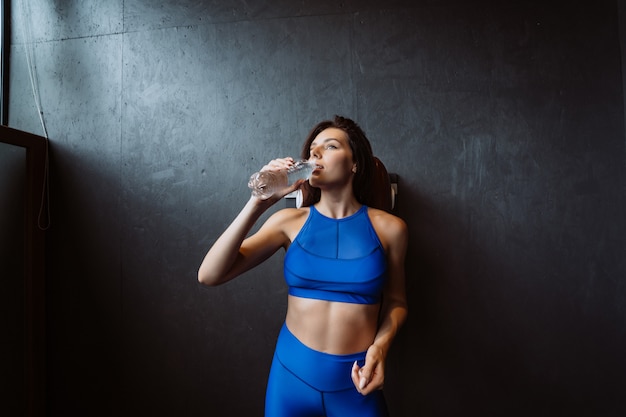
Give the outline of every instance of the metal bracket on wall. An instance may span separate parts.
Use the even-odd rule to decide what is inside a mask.
[[[398,193],[398,175],[394,173],[390,173],[389,175],[391,187],[391,209],[393,210],[395,209],[395,205],[396,197]]]

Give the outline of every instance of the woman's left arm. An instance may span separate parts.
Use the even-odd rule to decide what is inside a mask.
[[[383,389],[385,361],[393,340],[406,318],[408,311],[405,286],[405,259],[408,242],[408,230],[405,222],[399,218],[386,213],[372,217],[374,226],[386,250],[388,269],[388,278],[384,290],[380,318],[380,323],[373,344],[368,348],[365,365],[361,368],[355,363],[352,370],[352,379],[357,389],[361,394],[366,395],[378,389]]]

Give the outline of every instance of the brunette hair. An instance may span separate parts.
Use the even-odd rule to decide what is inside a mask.
[[[326,120],[319,123],[312,129],[304,143],[301,154],[302,159],[310,159],[310,145],[319,134],[326,129],[331,128],[336,128],[342,130],[347,134],[349,143],[357,169],[353,181],[353,192],[356,198],[361,204],[368,205],[371,198],[371,185],[375,170],[375,164],[370,142],[361,128],[351,119],[336,115],[332,120]],[[312,187],[307,181],[302,185],[303,197],[303,206],[309,206],[314,204],[320,200],[321,192],[320,188]]]

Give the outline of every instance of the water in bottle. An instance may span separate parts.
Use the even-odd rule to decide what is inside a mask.
[[[248,187],[252,190],[252,194],[256,197],[264,200],[269,198],[276,193],[282,191],[301,179],[307,180],[315,168],[315,162],[303,160],[299,160],[286,170],[274,171],[264,171],[258,172],[252,175],[248,183]]]

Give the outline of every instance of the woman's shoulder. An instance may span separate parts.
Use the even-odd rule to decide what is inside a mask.
[[[303,207],[301,208],[287,208],[281,209],[277,211],[270,216],[266,222],[266,224],[276,226],[285,229],[291,229],[295,223],[295,225],[300,225],[305,221],[308,216],[309,212],[309,207]]]
[[[392,214],[386,211],[372,207],[368,207],[368,214],[372,222],[383,223],[386,225],[396,225],[400,227],[405,224],[404,220],[399,217]]]
[[[284,220],[295,219],[308,216],[309,211],[309,207],[303,207],[299,208],[284,208],[277,211],[271,215],[271,218],[275,218],[278,220]]]
[[[368,207],[368,215],[373,226],[379,235],[403,235],[407,233],[407,226],[404,220],[386,211],[378,209],[372,207]]]

